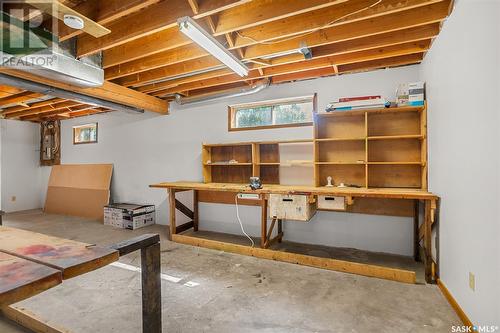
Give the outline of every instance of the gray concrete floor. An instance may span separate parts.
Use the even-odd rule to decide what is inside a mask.
[[[39,211],[31,211],[4,216],[5,225],[100,245],[107,245],[142,233],[159,232],[162,238],[162,273],[168,276],[162,281],[163,331],[168,332],[378,332],[451,332],[451,326],[461,323],[435,285],[412,285],[231,254],[173,243],[167,240],[167,227],[155,226],[135,231],[121,230],[105,226],[97,222],[78,218],[47,215]],[[64,327],[72,332],[122,332],[141,332],[141,299],[140,274],[120,267],[109,266],[94,272],[66,281],[60,286],[18,304],[58,327]],[[0,333],[17,333],[25,331],[0,317]],[[140,256],[135,253],[119,259],[123,264],[140,266]],[[172,277],[179,278],[179,282],[172,282]]]

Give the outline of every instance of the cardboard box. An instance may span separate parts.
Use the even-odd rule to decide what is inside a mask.
[[[143,227],[155,224],[155,220],[156,214],[154,205],[142,205],[122,203],[118,203],[105,206],[104,209],[104,224],[115,227],[133,230]]]
[[[306,222],[310,220],[316,214],[316,202],[311,202],[309,195],[290,195],[270,194],[269,197],[270,217],[274,218]]]
[[[318,204],[317,206],[319,210],[345,211],[346,209],[346,202],[345,197],[341,196],[318,195]]]

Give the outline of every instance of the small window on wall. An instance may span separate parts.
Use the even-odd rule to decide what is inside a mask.
[[[76,144],[80,144],[97,143],[98,137],[98,124],[96,123],[90,123],[92,124],[87,124],[73,127],[73,143]]]
[[[275,128],[303,126],[309,126],[313,124],[313,112],[315,112],[316,100],[316,96],[310,96],[287,99],[276,100],[257,103],[233,105],[228,107],[228,127],[229,131],[236,131]]]

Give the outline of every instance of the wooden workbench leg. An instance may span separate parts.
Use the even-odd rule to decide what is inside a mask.
[[[279,234],[278,242],[280,243],[282,242],[283,234],[283,228],[282,221],[283,223],[282,219],[279,219],[278,222],[278,236]]]
[[[169,197],[169,207],[170,213],[169,211],[170,217],[170,240],[172,240],[172,235],[176,234],[176,206],[175,189],[168,189]]]
[[[425,264],[425,278],[427,283],[433,283],[432,264],[432,245],[431,214],[431,200],[425,200],[425,217],[423,222],[424,224],[424,242]]]
[[[265,248],[266,247],[267,239],[267,200],[263,199],[261,203],[261,248]]]
[[[198,231],[199,227],[199,213],[198,209],[199,205],[198,198],[198,192],[199,191],[195,190],[193,192],[193,229],[196,233]]]
[[[143,333],[162,333],[162,322],[161,289],[161,270],[160,247],[160,242],[140,250],[141,252],[142,289],[142,297]]]
[[[420,251],[419,246],[420,248],[419,231],[419,225],[420,209],[419,200],[414,200],[414,240],[413,245],[414,259],[415,261],[419,261],[421,260],[420,255]]]

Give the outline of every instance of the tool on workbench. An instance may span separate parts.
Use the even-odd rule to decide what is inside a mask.
[[[259,177],[250,177],[250,183],[249,185],[252,190],[262,189],[262,183]]]

